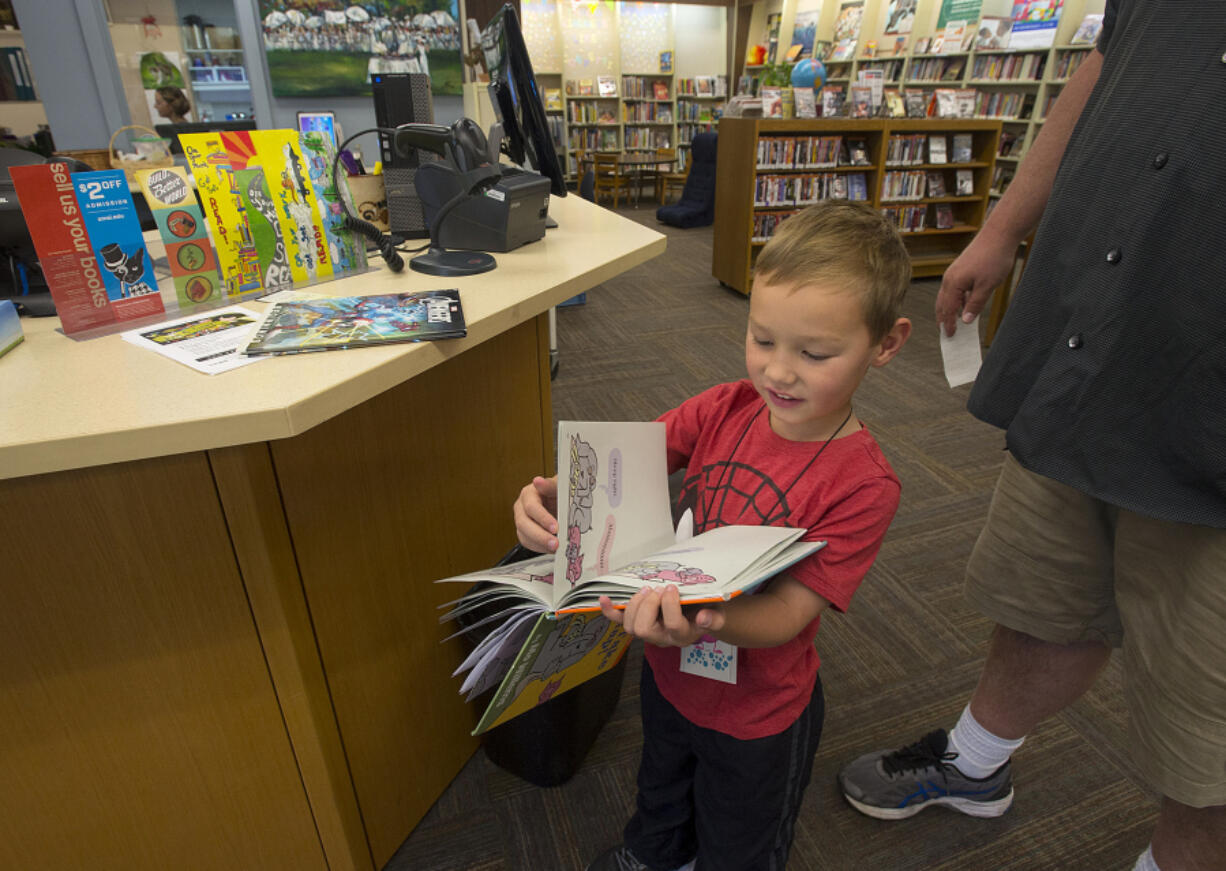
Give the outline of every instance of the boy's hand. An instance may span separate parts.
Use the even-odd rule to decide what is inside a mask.
[[[694,643],[705,636],[719,631],[724,626],[725,618],[722,605],[705,605],[688,613],[682,608],[677,587],[670,584],[662,589],[653,587],[641,589],[629,600],[624,611],[615,608],[608,596],[601,596],[599,600],[602,613],[611,621],[621,624],[628,634],[659,646],[683,647]]]
[[[518,540],[527,549],[540,553],[552,553],[558,548],[556,511],[557,499],[557,477],[547,478],[538,476],[522,489],[513,506],[513,511]]]

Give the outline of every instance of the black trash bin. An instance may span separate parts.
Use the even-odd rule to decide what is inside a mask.
[[[556,786],[566,782],[575,774],[617,704],[626,666],[626,655],[607,671],[482,734],[481,739],[486,755],[493,763],[535,785],[545,787]],[[505,565],[538,555],[517,545],[497,565]],[[478,610],[456,618],[461,626],[470,626],[491,612]],[[474,698],[474,706],[482,712],[496,693],[496,686]],[[485,636],[480,628],[467,637],[473,646]]]

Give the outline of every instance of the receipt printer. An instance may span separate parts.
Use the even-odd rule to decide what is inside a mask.
[[[444,216],[437,241],[443,248],[505,253],[544,236],[550,196],[550,181],[539,173],[503,166],[501,178],[491,186],[468,196]],[[416,181],[427,224],[432,224],[439,209],[459,191],[446,174],[419,170]]]

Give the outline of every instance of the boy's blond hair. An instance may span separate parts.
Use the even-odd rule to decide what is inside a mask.
[[[865,322],[874,342],[882,340],[896,324],[911,277],[910,257],[896,228],[876,209],[865,203],[826,199],[782,221],[756,261],[754,275],[779,284],[792,284],[798,287],[817,283],[841,285],[861,295]]]

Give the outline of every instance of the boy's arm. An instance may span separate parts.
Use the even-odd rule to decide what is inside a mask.
[[[601,610],[607,618],[622,625],[628,634],[660,646],[687,646],[707,636],[744,648],[763,648],[779,646],[793,639],[831,603],[800,582],[785,573],[776,577],[756,595],[743,595],[726,604],[682,607],[677,587],[643,588],[631,598],[624,612],[614,608],[608,597],[600,597]]]

